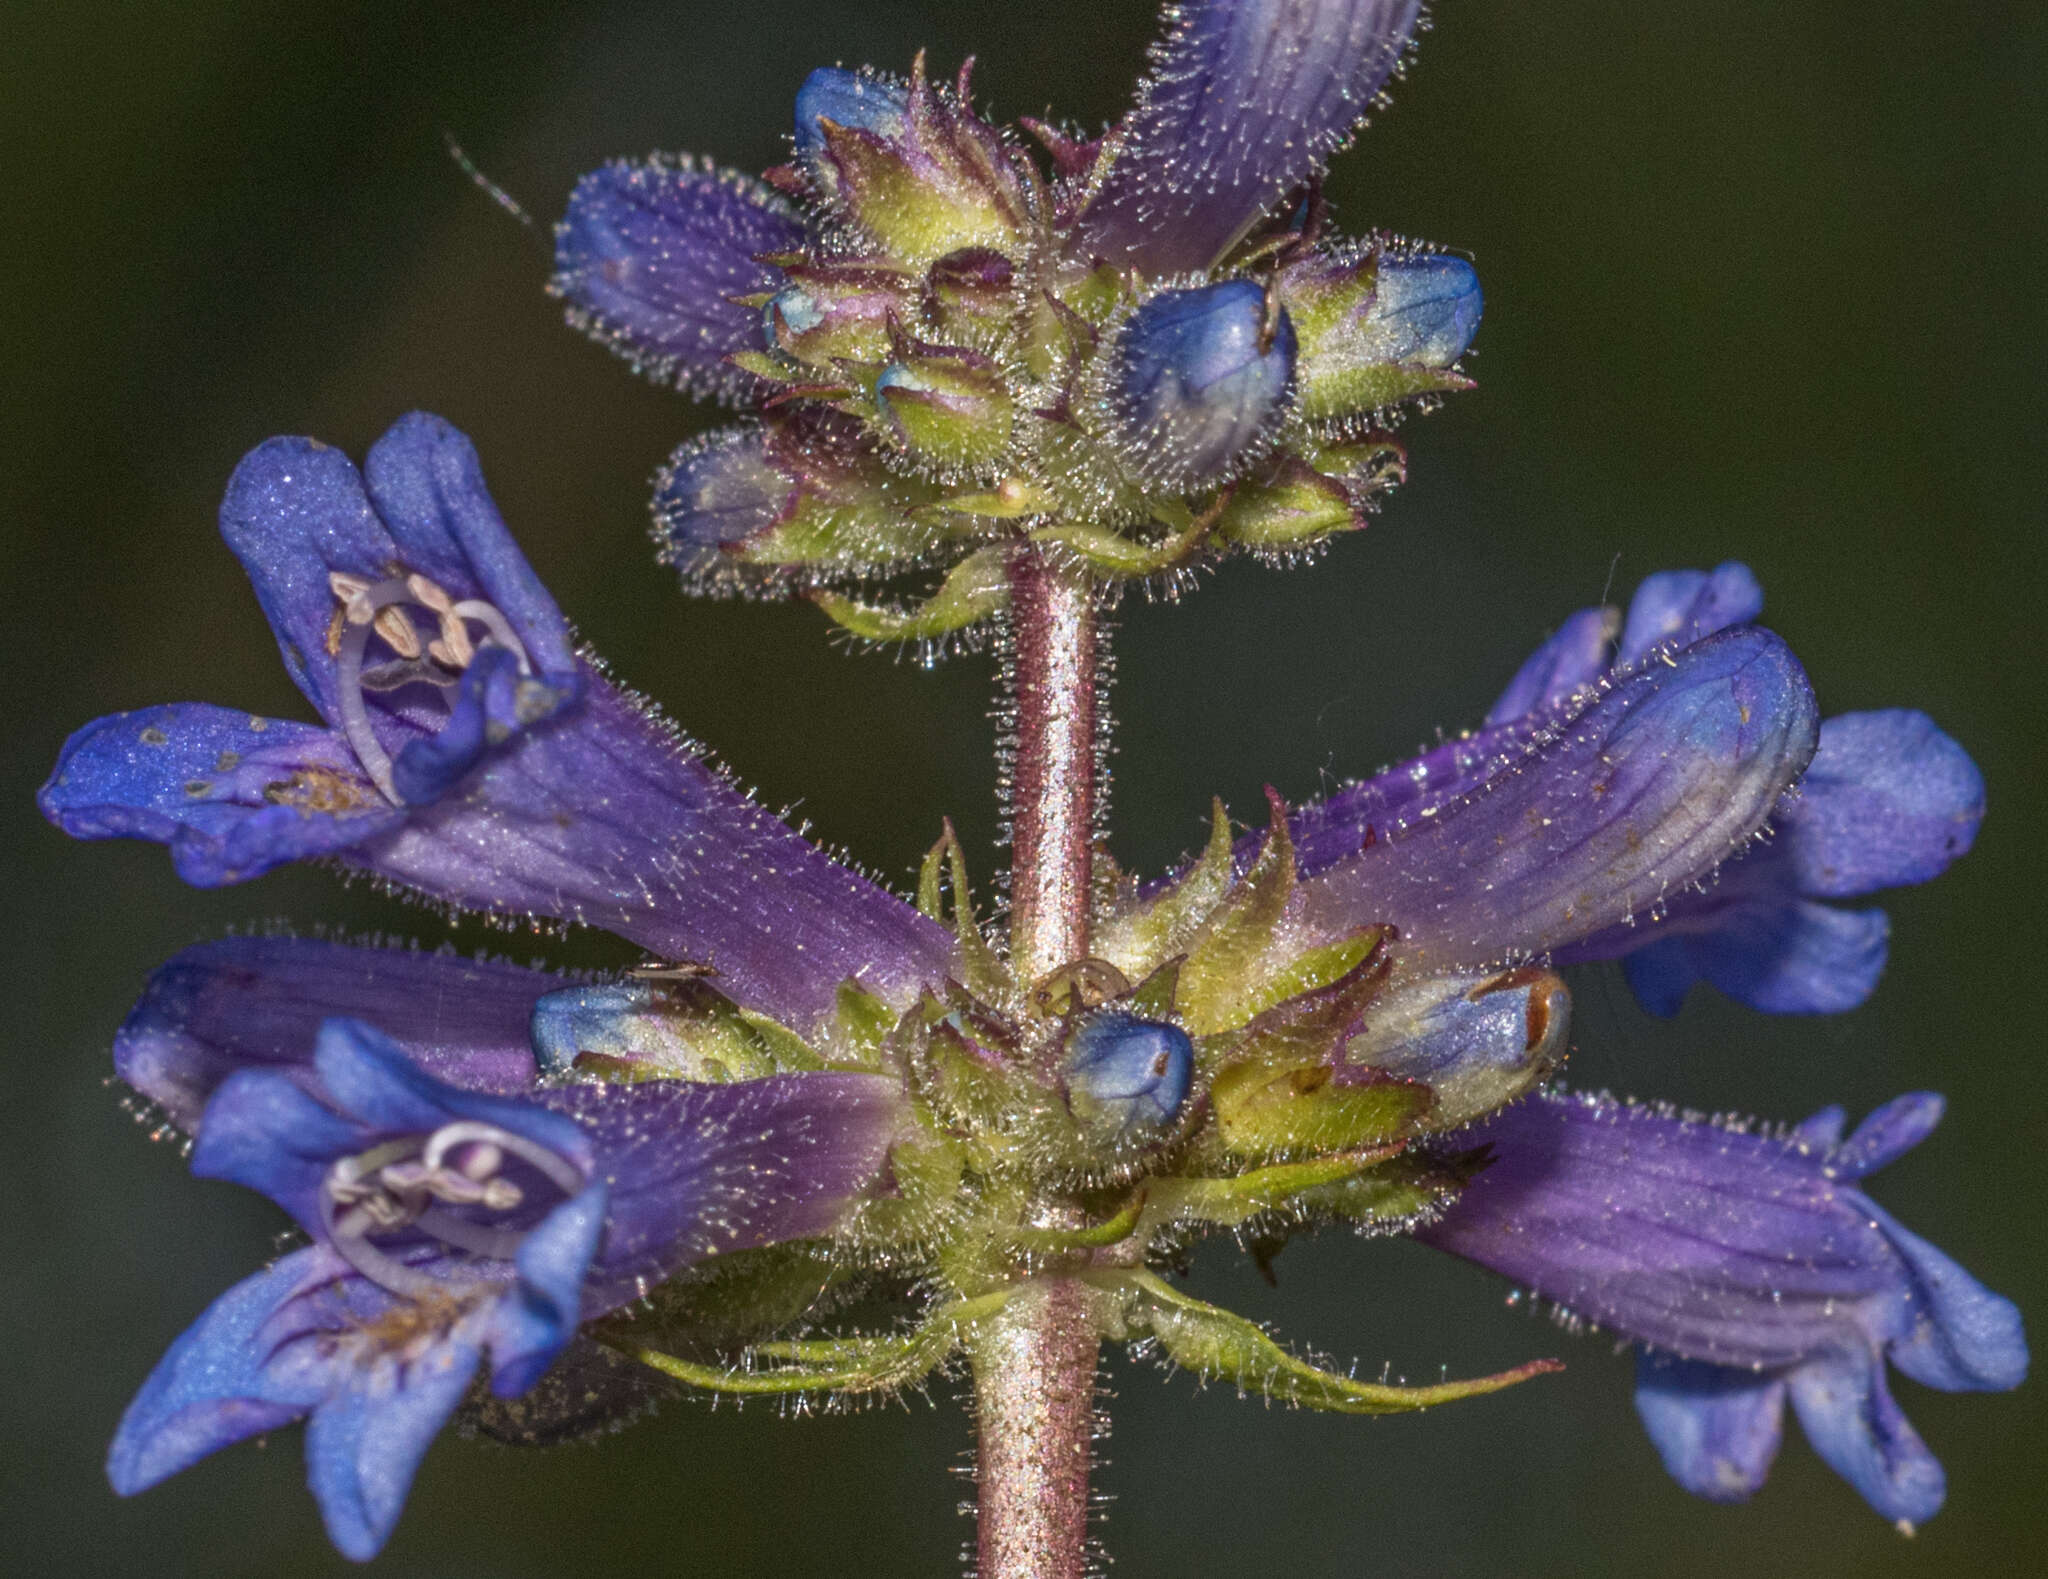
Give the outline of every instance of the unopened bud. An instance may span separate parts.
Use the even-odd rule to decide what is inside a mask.
[[[1109,399],[1127,464],[1149,484],[1187,486],[1219,480],[1255,454],[1289,404],[1296,354],[1295,332],[1285,310],[1270,317],[1264,291],[1252,281],[1240,280],[1156,295],[1134,313],[1119,335]]]
[[[1187,1033],[1173,1024],[1139,1018],[1120,1010],[1106,1010],[1089,1016],[1072,1034],[1065,1066],[1068,1104],[1075,1117],[1092,1136],[1104,1141],[1141,1141],[1163,1135],[1172,1128],[1187,1097],[1193,1074],[1193,1045]]]

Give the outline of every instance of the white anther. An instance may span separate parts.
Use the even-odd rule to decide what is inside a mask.
[[[411,660],[419,658],[424,650],[410,616],[401,608],[395,605],[387,605],[377,611],[373,628],[401,658]]]

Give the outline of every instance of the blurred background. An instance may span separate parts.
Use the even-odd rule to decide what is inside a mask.
[[[610,156],[686,148],[750,170],[783,156],[791,93],[811,65],[979,57],[983,106],[1098,125],[1122,107],[1156,22],[1145,0],[1045,0],[1007,7],[817,0],[122,5],[10,6],[0,125],[4,649],[7,976],[20,990],[0,1120],[0,1518],[11,1572],[277,1575],[340,1572],[302,1485],[298,1432],[226,1453],[132,1503],[111,1497],[99,1465],[118,1413],[169,1340],[267,1253],[283,1220],[261,1199],[185,1177],[175,1147],[149,1144],[105,1083],[107,1041],[152,967],[187,943],[269,921],[444,940],[448,922],[307,870],[209,894],[183,888],[156,847],[67,844],[30,804],[66,732],[100,712],[183,698],[302,713],[212,514],[236,458],[270,433],[309,432],[358,452],[406,408],[434,408],[474,435],[505,516],[582,633],[751,783],[899,882],[950,812],[977,853],[994,837],[987,660],[916,666],[842,651],[808,608],[686,604],[648,554],[647,478],[673,444],[718,416],[648,384],[566,329],[543,292],[545,243],[486,202],[443,153],[445,131],[545,222],[582,171]],[[1156,870],[1198,839],[1209,794],[1253,817],[1262,782],[1302,797],[1475,721],[1522,655],[1565,613],[1658,568],[1747,559],[1830,711],[1907,703],[1930,710],[1983,764],[1993,807],[1975,854],[1937,885],[1893,897],[1894,966],[1870,1007],[1821,1022],[1768,1020],[1701,992],[1674,1026],[1648,1020],[1607,972],[1580,980],[1572,1076],[1582,1084],[1783,1119],[1931,1085],[1952,1099],[1939,1136],[1879,1179],[1883,1202],[2048,1326],[2040,1161],[2048,1133],[2039,1021],[2043,839],[2044,160],[2048,11],[2016,0],[1726,0],[1683,6],[1446,3],[1389,110],[1331,177],[1338,218],[1469,249],[1488,291],[1473,393],[1409,428],[1414,478],[1371,527],[1306,575],[1231,566],[1177,610],[1132,603],[1119,618],[1114,847],[1125,864]],[[1198,1255],[1193,1285],[1318,1350],[1419,1379],[1562,1355],[1567,1374],[1429,1416],[1366,1422],[1284,1412],[1116,1360],[1104,1534],[1120,1574],[1934,1574],[2042,1571],[2048,1388],[1989,1398],[1898,1391],[1951,1475],[1948,1510],[1906,1542],[1790,1438],[1768,1488],[1740,1509],[1694,1502],[1665,1479],[1632,1414],[1628,1360],[1508,1304],[1498,1282],[1410,1246],[1328,1236],[1289,1249],[1270,1292],[1221,1244]],[[598,1447],[525,1454],[449,1436],[432,1451],[381,1571],[417,1575],[955,1573],[969,1433],[953,1384],[924,1399],[821,1420],[682,1403]],[[513,951],[591,963],[620,957],[607,939],[528,940]],[[503,949],[504,936],[463,925],[459,946]]]

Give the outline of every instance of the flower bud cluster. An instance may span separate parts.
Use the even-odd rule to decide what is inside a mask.
[[[847,626],[869,637],[942,637],[999,607],[992,568],[1016,541],[1055,542],[1106,582],[1167,577],[1236,548],[1285,559],[1358,525],[1406,464],[1388,428],[1402,409],[1468,383],[1456,368],[1477,324],[1480,292],[1469,264],[1388,240],[1324,247],[1320,200],[1299,201],[1198,271],[1161,275],[1090,240],[1089,204],[1118,159],[1118,138],[1089,142],[1026,122],[1051,155],[1045,170],[1016,133],[983,120],[970,103],[967,68],[952,86],[932,82],[920,56],[907,79],[827,67],[811,74],[797,98],[793,161],[768,173],[750,224],[773,225],[778,246],[745,257],[755,288],[722,299],[758,319],[722,361],[757,410],[754,423],[684,446],[661,476],[655,505],[666,557],[703,591],[807,590]],[[916,567],[950,572],[935,596],[915,607],[869,605],[826,589],[864,587]],[[623,267],[611,259],[609,270],[563,268],[556,289],[575,301]],[[593,228],[573,207],[564,245]]]

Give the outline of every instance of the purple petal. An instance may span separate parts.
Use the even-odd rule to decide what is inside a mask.
[[[1574,613],[1523,665],[1486,715],[1486,725],[1496,726],[1558,707],[1597,682],[1610,668],[1610,649],[1619,625],[1619,614],[1609,607],[1591,607]]]
[[[1801,893],[1813,898],[1858,896],[1882,888],[1929,881],[1970,848],[1985,809],[1984,778],[1967,753],[1924,714],[1910,709],[1841,714],[1822,722],[1819,747],[1798,795],[1780,812],[1777,856],[1788,864]]]
[[[759,310],[733,299],[775,291],[783,281],[780,269],[755,259],[802,247],[804,227],[779,196],[746,178],[688,161],[656,160],[612,163],[582,178],[556,231],[556,271],[550,289],[567,303],[568,319],[653,379],[702,394],[734,395],[755,381],[724,360],[737,351],[764,348]]]
[[[1630,605],[1615,661],[1622,667],[1636,665],[1658,647],[1668,644],[1688,645],[1724,629],[1756,620],[1764,606],[1761,586],[1747,566],[1730,560],[1711,572],[1673,571],[1655,573],[1640,583]]]
[[[878,1182],[905,1120],[901,1084],[883,1076],[820,1072],[720,1085],[659,1081],[620,1086],[574,1085],[538,1094],[536,1100],[584,1126],[598,1155],[597,1178],[611,1193],[604,1242],[590,1275],[585,1318],[639,1298],[646,1287],[707,1256],[831,1232],[858,1196]]]
[[[239,1068],[282,1068],[310,1079],[314,1040],[322,1022],[333,1016],[376,1023],[419,1067],[455,1086],[508,1094],[529,1088],[538,1073],[528,1034],[533,1004],[568,985],[564,977],[503,962],[402,948],[353,946],[307,938],[228,938],[185,950],[159,969],[115,1037],[114,1063],[120,1077],[162,1107],[173,1122],[190,1131],[220,1081]]]
[[[1314,174],[1352,132],[1395,67],[1418,17],[1420,0],[1195,0],[1168,11],[1170,33],[1153,52],[1153,69],[1123,127],[1123,143],[1079,226],[1079,249],[1155,275],[1210,268],[1275,203]]]
[[[1844,1178],[1924,1134],[1935,1107],[1924,1095],[1887,1106],[1838,1149],[1818,1144],[1839,1132],[1839,1113],[1828,1111],[1786,1137],[1736,1130],[1603,1099],[1545,1096],[1499,1114],[1475,1132],[1494,1156],[1440,1220],[1417,1231],[1420,1239],[1490,1267],[1620,1334],[1697,1365],[1644,1374],[1643,1416],[1675,1476],[1704,1495],[1747,1493],[1762,1473],[1771,1423],[1716,1395],[1783,1379],[1818,1452],[1889,1518],[1919,1520],[1939,1506],[1939,1470],[1890,1400],[1882,1374],[1886,1355],[1918,1380],[1949,1390],[2011,1388],[2025,1375],[2028,1354],[2017,1310],[1891,1218]]]
[[[110,715],[87,724],[68,739],[38,800],[45,817],[74,838],[138,837],[168,844],[181,879],[206,888],[242,881],[289,861],[330,855],[396,825],[403,817],[363,775],[353,753],[327,729],[191,702]]]
[[[1380,921],[1398,925],[1405,958],[1426,969],[1467,968],[1555,949],[1622,922],[1704,876],[1761,826],[1778,796],[1796,779],[1811,754],[1818,720],[1804,675],[1781,641],[1762,629],[1746,628],[1722,634],[1619,680],[1576,715],[1536,741],[1524,757],[1455,803],[1380,832],[1377,844],[1303,882],[1304,915],[1312,929],[1334,932]]]
[[[1884,1331],[1910,1279],[1886,1238],[1864,1211],[1857,1191],[1828,1177],[1824,1155],[1787,1141],[1669,1117],[1651,1109],[1576,1097],[1544,1096],[1508,1109],[1472,1132],[1472,1143],[1491,1143],[1496,1157],[1438,1222],[1420,1231],[1419,1238],[1494,1269],[1618,1333],[1686,1358],[1748,1368],[1784,1367],[1836,1349],[1866,1347]]]
[[[1668,1472],[1684,1489],[1711,1501],[1742,1501],[1762,1487],[1781,1443],[1786,1384],[1782,1377],[1764,1377],[1647,1352],[1638,1358],[1635,1401],[1638,1413]]]
[[[541,726],[489,761],[442,801],[417,810],[399,829],[349,854],[351,861],[435,898],[466,906],[551,915],[608,928],[669,959],[690,959],[715,968],[720,992],[804,1030],[831,1011],[838,985],[850,977],[899,1005],[944,977],[953,942],[945,929],[820,851],[705,765],[646,705],[617,691],[593,672],[586,676],[587,701],[573,716]]]

